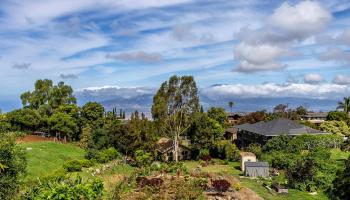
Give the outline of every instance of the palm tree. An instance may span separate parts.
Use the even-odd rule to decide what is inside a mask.
[[[231,114],[232,112],[232,108],[234,104],[235,103],[231,101],[229,102],[228,103],[231,110]]]
[[[338,104],[338,105],[337,109],[341,109],[347,114],[349,114],[350,110],[350,97],[344,97],[343,100],[343,102],[339,101]]]

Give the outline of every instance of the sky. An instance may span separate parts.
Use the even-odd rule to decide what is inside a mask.
[[[238,0],[232,1],[214,0],[46,0],[0,0],[0,108],[8,110],[20,107],[19,94],[33,89],[34,80],[48,78],[56,82],[63,81],[73,87],[78,98],[105,100],[116,98],[133,99],[154,93],[159,85],[173,75],[193,75],[196,81],[202,96],[213,101],[227,100],[233,98],[288,98],[339,99],[350,94],[350,0],[314,1]]]

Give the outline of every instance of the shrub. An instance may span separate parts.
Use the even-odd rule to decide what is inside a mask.
[[[212,157],[221,159],[229,161],[235,161],[239,160],[239,151],[235,144],[234,144],[229,141],[225,140],[220,140],[222,141],[218,141],[214,144],[216,145],[210,149],[210,154]]]
[[[184,173],[185,174],[189,174],[189,171],[185,164],[182,162],[178,162],[176,163],[170,163],[167,168],[167,170],[166,168],[167,172],[172,173],[176,173],[180,171]]]
[[[4,134],[0,133],[0,162],[3,167],[0,174],[0,199],[6,200],[9,199],[15,199],[18,191],[20,182],[19,181],[20,179],[25,173],[26,162],[25,153],[23,149],[16,145],[14,136],[11,134]]]
[[[205,190],[208,189],[208,179],[206,178],[194,178],[193,180],[193,184],[196,186],[200,187]]]
[[[121,155],[115,148],[111,147],[109,148],[104,150],[103,149],[101,153],[105,155],[109,162],[110,161],[114,159],[121,159],[122,156]]]
[[[293,165],[295,161],[296,160],[301,157],[299,154],[288,153],[280,151],[278,151],[269,153],[263,155],[261,159],[270,163],[272,167],[279,169],[286,169]]]
[[[103,192],[103,185],[102,181],[97,179],[90,181],[84,182],[82,178],[78,176],[74,179],[65,177],[55,177],[45,180],[39,181],[31,187],[25,191],[21,198],[21,199],[32,200],[61,199],[81,199],[90,200],[101,199]]]
[[[80,171],[82,170],[82,166],[79,160],[73,160],[69,161],[63,165],[63,168],[68,172],[73,172]]]
[[[274,137],[267,142],[263,147],[263,151],[267,152],[278,151],[282,151],[286,149],[287,148],[289,143],[292,138],[292,137],[286,135],[282,135],[280,136]]]
[[[350,156],[346,161],[344,170],[341,170],[337,172],[337,176],[333,182],[332,181],[332,186],[329,190],[328,192],[330,197],[330,199],[334,199],[338,200],[343,199],[348,199],[350,196],[350,189],[349,191],[350,185]]]
[[[89,160],[85,159],[81,159],[83,160],[73,160],[69,161],[63,165],[63,168],[68,172],[72,172],[81,171],[83,167],[91,167],[93,164],[93,162]]]
[[[255,154],[257,158],[260,158],[262,154],[262,150],[261,145],[256,143],[251,143],[253,144],[249,144],[249,145],[246,149],[246,151],[251,152]]]
[[[139,166],[144,166],[150,164],[153,160],[153,158],[151,154],[146,152],[142,150],[138,150],[135,152],[135,156],[136,162],[137,162]]]
[[[336,121],[346,121],[348,120],[348,116],[345,112],[337,111],[333,111],[329,112],[327,116],[327,120],[331,121],[335,120]]]
[[[90,160],[94,160],[98,162],[99,163],[105,163],[110,161],[114,159],[120,159],[121,157],[121,155],[115,148],[111,147],[110,148],[102,150],[92,149],[88,149],[85,158],[86,158]]]
[[[302,150],[311,150],[315,149],[319,147],[328,148],[335,148],[339,147],[343,139],[341,136],[337,135],[300,135],[302,136],[297,136],[292,139],[289,143],[288,147],[285,151],[292,152],[299,152]]]
[[[238,182],[234,184],[233,187],[236,191],[239,191],[242,187],[239,182]]]
[[[350,151],[350,139],[349,139],[345,141],[341,144],[341,150],[346,151]]]
[[[210,153],[208,149],[201,149],[199,152],[199,158],[201,159],[205,157],[210,155]]]
[[[156,178],[158,177],[152,178],[140,177],[139,176],[136,180],[139,187],[142,187],[140,188],[147,186],[157,188],[163,185],[164,182],[162,178]]]
[[[221,192],[225,192],[229,189],[231,185],[227,180],[223,179],[218,179],[220,180],[213,180],[212,182],[212,186],[217,190],[215,191]]]
[[[200,186],[196,185],[196,182],[192,180],[187,180],[187,181],[183,179],[175,179],[175,180],[171,182],[168,188],[164,193],[171,191],[173,193],[167,194],[171,197],[168,199],[205,199],[203,194],[203,190]]]

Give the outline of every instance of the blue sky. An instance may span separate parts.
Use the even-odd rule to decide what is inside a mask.
[[[284,1],[239,0],[235,1],[213,0],[94,0],[25,0],[0,0],[0,77],[2,85],[0,89],[0,107],[6,110],[19,106],[19,95],[23,92],[32,89],[35,80],[45,78],[52,79],[56,82],[62,80],[73,86],[78,96],[82,94],[109,98],[116,97],[136,98],[140,95],[153,93],[156,88],[171,75],[194,75],[202,94],[213,100],[235,97],[296,97],[326,99],[341,98],[350,94],[350,1]],[[109,95],[104,91],[108,87]]]

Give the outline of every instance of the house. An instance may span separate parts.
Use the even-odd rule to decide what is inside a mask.
[[[168,162],[174,161],[175,160],[174,155],[175,157],[175,144],[174,140],[166,138],[161,138],[157,143],[158,147],[157,150],[160,161],[161,160]],[[184,144],[180,142],[179,146],[178,159],[179,160],[187,160],[191,158],[191,151],[189,147]]]
[[[329,112],[310,112],[305,115],[300,116],[301,120],[305,120],[317,125],[319,125],[325,121],[327,117],[328,113]]]
[[[250,113],[239,112],[235,112],[237,113],[228,113],[227,115],[227,119],[228,123],[232,125],[236,125],[242,117],[243,117],[249,114]]]
[[[245,163],[248,162],[256,162],[257,160],[255,154],[250,152],[240,152],[240,166],[242,171],[245,171]]]
[[[255,124],[248,124],[248,123],[240,125],[235,126],[237,129],[237,146],[243,148],[248,146],[253,143],[257,143],[263,146],[270,139],[277,136],[284,135],[294,136],[306,134],[316,135],[325,134],[331,134],[326,132],[320,131],[298,123],[295,121],[281,118],[281,119],[272,120],[272,121],[253,123]]]
[[[229,140],[233,142],[233,141],[237,139],[237,128],[233,127],[229,127],[231,128],[227,128],[225,131],[224,135],[223,135],[226,140]]]
[[[244,172],[245,176],[249,177],[254,178],[262,177],[265,178],[269,177],[269,164],[266,162],[245,162],[245,170]]]

